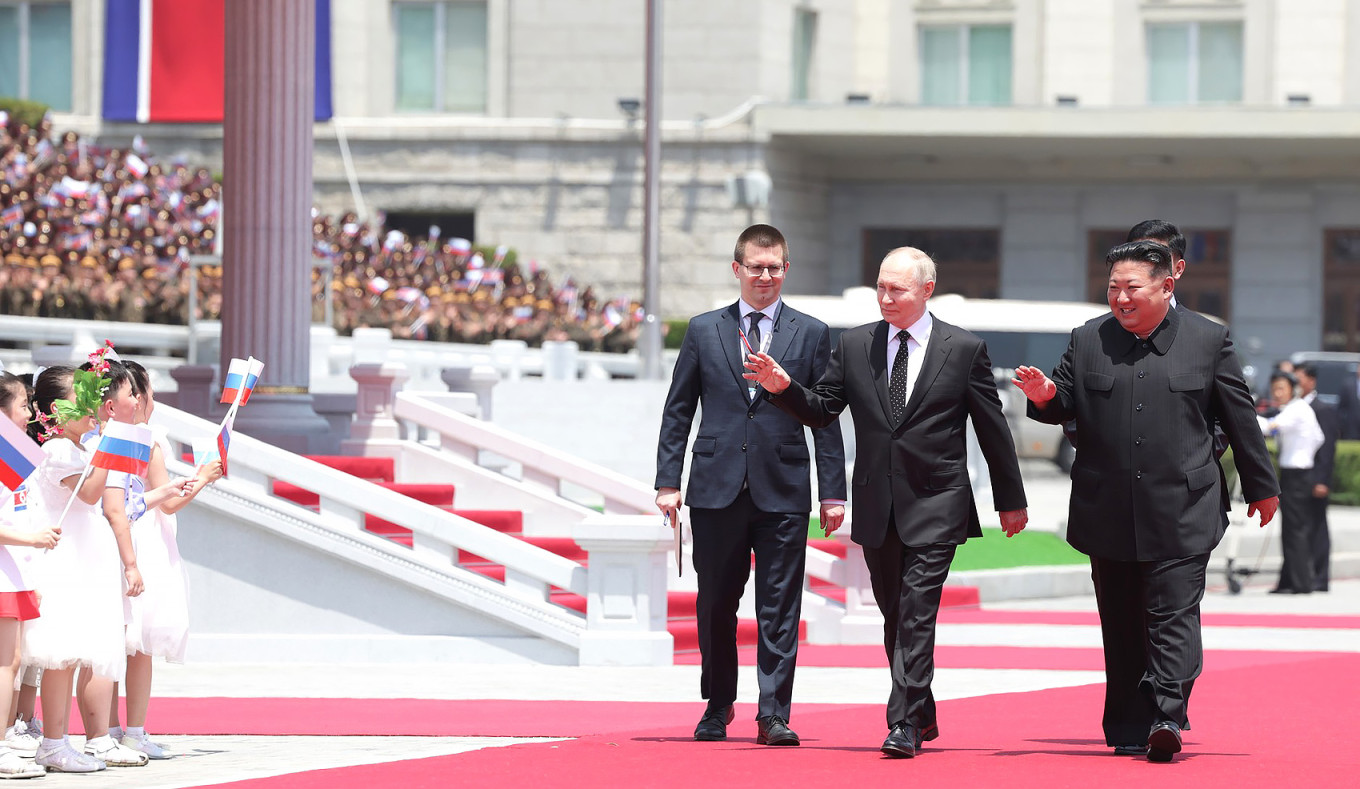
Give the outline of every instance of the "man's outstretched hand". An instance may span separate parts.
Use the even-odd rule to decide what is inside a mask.
[[[791,382],[789,375],[773,358],[766,354],[757,352],[748,355],[744,365],[747,370],[743,377],[758,384],[767,391],[772,393],[777,394],[787,389]]]

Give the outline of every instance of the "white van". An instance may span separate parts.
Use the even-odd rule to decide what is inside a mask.
[[[1109,313],[1109,306],[1078,302],[971,299],[953,294],[934,295],[928,302],[930,311],[940,319],[973,332],[986,341],[1006,413],[1020,457],[1050,459],[1065,471],[1070,469],[1074,451],[1058,426],[1042,424],[1029,419],[1025,416],[1025,398],[1010,382],[1014,367],[1029,364],[1050,373],[1066,350],[1072,330],[1089,320]],[[880,319],[875,290],[867,287],[848,288],[840,297],[783,294],[783,298],[790,306],[824,321],[831,328],[833,347],[840,331]]]

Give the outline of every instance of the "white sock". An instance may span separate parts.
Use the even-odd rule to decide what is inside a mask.
[[[124,734],[136,738],[141,738],[145,733],[145,728],[141,726],[135,727],[129,726],[124,729]]]
[[[108,730],[108,734],[112,739],[117,740],[121,738],[124,730],[118,726],[111,726]]]
[[[67,738],[64,736],[60,738],[52,738],[44,737],[42,741],[42,747],[47,750],[52,750],[62,747],[65,743]]]
[[[114,740],[107,734],[103,736],[87,740],[86,747],[99,751],[106,750],[115,746]]]

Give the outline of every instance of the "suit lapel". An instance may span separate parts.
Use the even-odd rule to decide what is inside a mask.
[[[938,320],[934,319],[929,344],[924,350],[925,356],[921,369],[905,408],[903,422],[909,421],[927,391],[946,363],[952,349],[950,329]]]
[[[880,321],[875,327],[871,340],[866,347],[868,355],[868,368],[871,372],[874,389],[877,395],[884,413],[885,422],[892,424],[890,403],[889,386],[886,364],[886,360],[889,324],[885,321]]]
[[[742,397],[748,400],[748,382],[742,377],[744,370],[739,333],[741,320],[737,303],[733,303],[729,308],[724,311],[715,325],[717,336],[716,340],[728,362]]]

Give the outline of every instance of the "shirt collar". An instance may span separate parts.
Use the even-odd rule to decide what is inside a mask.
[[[1165,355],[1169,350],[1177,334],[1180,320],[1179,310],[1169,308],[1164,319],[1150,335],[1147,341],[1151,343],[1153,350],[1160,355]],[[1124,329],[1120,326],[1128,339],[1128,349],[1130,353],[1139,343],[1144,342],[1135,334]]]
[[[739,298],[738,303],[739,313],[739,317],[744,321],[749,314],[754,311],[759,311],[773,323],[775,319],[782,301],[782,299],[778,298],[763,310],[757,310],[741,298]]]
[[[928,340],[933,326],[933,317],[927,309],[919,319],[909,326],[905,327],[913,339],[917,341],[920,345],[924,346]],[[889,342],[895,341],[900,328],[889,323],[890,331]]]

